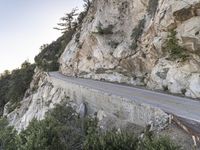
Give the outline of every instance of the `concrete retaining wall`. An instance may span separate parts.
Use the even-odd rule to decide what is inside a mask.
[[[86,87],[72,83],[62,81],[62,80],[51,77],[50,76],[50,80],[54,86],[58,88],[62,88],[65,92],[66,96],[70,98],[70,100],[79,105],[81,105],[81,103],[85,103],[87,107],[88,111],[88,114],[93,114],[104,111],[107,116],[113,116],[117,117],[121,121],[133,123],[138,125],[144,127],[149,124],[152,123],[154,127],[158,128],[165,126],[168,119],[168,115],[161,110],[159,109],[146,104],[142,104],[137,102],[133,100],[125,99],[125,98],[113,95]]]

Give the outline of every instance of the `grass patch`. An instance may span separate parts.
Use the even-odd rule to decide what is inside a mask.
[[[186,53],[186,49],[182,47],[178,44],[178,39],[176,37],[177,32],[175,30],[171,30],[168,36],[168,38],[166,44],[166,49],[170,54],[170,58],[171,60],[175,60],[180,59],[182,61],[188,60],[186,59],[190,56]]]

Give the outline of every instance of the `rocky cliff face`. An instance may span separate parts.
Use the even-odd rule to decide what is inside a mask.
[[[94,1],[82,25],[66,48],[60,59],[60,71],[67,76],[72,76],[123,83],[145,86],[151,89],[156,89],[167,90],[172,93],[180,93],[193,98],[200,98],[200,57],[199,53],[200,49],[200,0],[194,0],[186,1],[178,0],[94,0]],[[11,125],[15,125],[18,130],[24,129],[34,117],[42,120],[47,110],[54,107],[54,104],[63,102],[63,100],[70,102],[74,100],[73,104],[80,105],[84,96],[77,98],[74,93],[67,92],[68,87],[63,83],[53,82],[47,74],[36,70],[32,83],[23,100],[20,107],[8,115],[5,107],[4,115],[9,119]],[[95,98],[88,94],[87,96],[94,99],[88,99],[89,108],[95,108],[98,113],[100,120],[106,115],[120,113],[126,111],[130,111],[133,116],[125,119],[134,122],[132,118],[137,110],[141,113],[138,108],[137,104],[126,103],[120,100],[115,104],[109,98],[108,105],[104,105],[104,101],[100,104]],[[150,117],[144,116],[146,123],[152,119],[163,118],[165,123],[167,119],[167,115],[163,112],[159,110],[153,110],[148,106],[138,106],[146,112],[150,114]],[[110,110],[112,104],[120,110]],[[142,116],[138,116],[140,121]]]
[[[145,86],[152,89],[156,89],[167,90],[172,93],[180,93],[190,97],[196,98],[200,98],[200,57],[199,53],[200,47],[200,0],[183,1],[167,0],[95,0],[80,30],[75,35],[66,48],[60,59],[60,71],[64,74],[70,76],[75,76],[100,80],[104,80]],[[169,39],[172,30],[178,33],[174,36],[177,40],[177,47],[170,46]],[[184,62],[182,59],[182,53],[184,53]],[[173,56],[177,59],[172,59]]]

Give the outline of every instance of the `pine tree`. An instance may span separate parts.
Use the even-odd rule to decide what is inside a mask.
[[[77,23],[75,19],[76,16],[78,16],[78,12],[77,14],[78,9],[76,8],[74,8],[70,13],[66,13],[65,16],[60,19],[62,22],[57,24],[57,25],[61,27],[54,27],[54,29],[59,30],[60,30],[64,33],[68,31],[72,31],[72,30],[76,29],[77,25]]]

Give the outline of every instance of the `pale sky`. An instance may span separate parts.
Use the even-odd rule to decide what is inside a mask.
[[[53,29],[59,21],[60,18],[63,17],[66,12],[70,12],[71,9],[77,7],[81,9],[82,7],[82,0],[0,0],[0,73],[7,69],[10,70],[19,67],[21,63],[28,59],[33,63],[34,57],[39,53],[39,49],[42,44],[50,43],[55,40],[61,35],[59,31]]]

